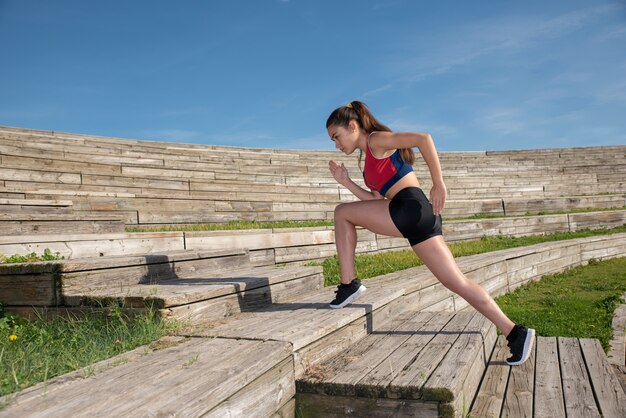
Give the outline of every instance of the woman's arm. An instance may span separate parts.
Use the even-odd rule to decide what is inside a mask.
[[[375,192],[370,192],[364,189],[355,183],[351,180],[345,167],[343,163],[339,165],[334,161],[330,160],[329,163],[329,168],[332,174],[336,181],[345,187],[352,192],[355,196],[361,200],[366,200],[381,199],[383,198],[379,193]]]
[[[434,143],[430,134],[424,133],[408,133],[377,132],[370,137],[370,148],[374,147],[380,155],[386,150],[417,147],[424,159],[429,169],[433,183],[430,194],[430,199],[433,206],[434,215],[439,215],[444,208],[447,192],[443,177],[440,163]]]

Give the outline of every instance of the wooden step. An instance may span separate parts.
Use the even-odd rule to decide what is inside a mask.
[[[44,262],[0,265],[0,299],[9,305],[18,306],[64,306],[64,292],[70,294],[87,289],[109,288],[113,289],[140,283],[152,283],[176,277],[188,277],[201,274],[208,274],[220,269],[225,269],[249,265],[248,252],[234,249],[207,251],[179,251],[163,254],[155,254],[143,256],[122,256],[50,261]]]
[[[284,268],[271,266],[263,267],[233,268],[215,272],[197,271],[187,274],[178,274],[176,278],[169,278],[158,280],[153,283],[142,283],[130,285],[111,285],[89,288],[63,289],[63,301],[65,306],[105,305],[112,301],[121,302],[126,308],[141,308],[147,306],[158,309],[162,316],[195,319],[201,317],[203,321],[211,321],[220,320],[240,312],[253,311],[273,303],[280,303],[290,298],[321,288],[323,284],[320,267],[298,267]]]
[[[189,338],[160,344],[173,346],[161,349],[140,348],[84,370],[52,379],[44,383],[0,399],[0,403],[8,405],[0,411],[0,416],[58,417],[95,417],[147,416],[222,417],[229,416],[268,417],[280,410],[296,395],[293,374],[293,360],[289,344],[273,341],[262,341],[223,339]]]
[[[326,402],[342,409],[345,405],[335,403],[334,395],[367,398],[386,398],[391,400],[385,404],[385,408],[399,407],[407,400],[421,400],[425,404],[411,403],[413,407],[430,409],[433,402],[437,403],[439,414],[445,416],[455,416],[468,409],[472,398],[478,387],[496,337],[495,326],[479,313],[439,313],[414,311],[395,318],[345,351],[323,363],[303,377],[297,380],[297,389],[303,398],[303,393],[313,393],[329,395]],[[382,413],[383,410],[373,409],[370,414]]]

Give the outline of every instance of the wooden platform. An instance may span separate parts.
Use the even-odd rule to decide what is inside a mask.
[[[509,355],[505,337],[501,335],[497,341],[486,372],[470,411],[472,417],[547,417],[551,418],[570,417],[626,417],[626,396],[597,339],[580,339],[568,337],[537,337],[535,347],[528,361],[521,366],[513,367],[506,365],[505,360]]]
[[[508,366],[505,361],[510,354],[504,336],[495,337],[495,331],[484,336],[476,325],[478,314],[460,331],[451,331],[471,319],[471,314],[432,313],[430,317],[423,313],[391,330],[372,333],[345,352],[327,361],[297,382],[298,402],[303,418],[358,416],[431,417],[551,417],[622,417],[626,415],[626,397],[597,340],[560,337],[537,337],[530,359],[521,366]]]

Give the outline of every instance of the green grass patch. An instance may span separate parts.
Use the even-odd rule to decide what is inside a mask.
[[[0,264],[20,263],[44,261],[61,260],[65,258],[58,252],[53,254],[49,248],[45,248],[43,255],[39,255],[35,252],[25,255],[17,255],[5,256],[0,254]]]
[[[447,244],[455,257],[471,255],[500,250],[531,245],[546,242],[613,234],[626,232],[626,225],[615,228],[607,229],[588,229],[572,232],[561,232],[550,234],[518,237],[506,236],[485,236],[479,240]],[[422,265],[421,261],[411,249],[375,254],[360,254],[355,257],[355,266],[357,277],[364,279]],[[308,265],[319,265],[323,266],[325,286],[339,285],[340,279],[338,258],[334,256],[322,262],[313,262]]]
[[[559,336],[583,338],[598,338],[606,353],[613,334],[611,323],[614,312],[626,290],[626,257],[596,262],[592,262],[588,265],[574,268],[561,273],[543,277],[540,281],[528,283],[508,294],[497,297],[496,301],[506,315],[513,321],[535,329],[538,335],[547,336]]]
[[[523,214],[508,215],[483,213],[481,214],[477,214],[467,217],[446,217],[445,220],[450,221],[466,220],[483,219],[500,218],[523,217],[532,217],[546,215],[553,215],[568,214],[579,213],[598,212],[607,211],[626,210],[626,206],[620,206],[622,207],[602,208],[589,208],[573,209],[566,211],[552,211],[530,212]]]
[[[178,225],[174,225],[158,227],[126,227],[126,232],[162,232],[185,231],[204,231],[227,230],[258,229],[285,228],[320,227],[321,226],[334,226],[333,220],[311,220],[309,221],[275,221],[269,222],[247,221],[234,221],[226,223],[202,224]]]
[[[254,229],[292,228],[330,226],[334,225],[333,220],[286,221],[274,221],[262,222],[251,220],[253,221],[233,221],[226,223],[196,224],[174,225],[150,227],[146,226],[138,227],[126,226],[126,232],[155,232],[200,231],[231,230]],[[480,214],[464,217],[446,217],[445,221],[455,221],[498,218],[525,217],[531,217],[535,216],[606,211],[621,210],[626,210],[626,206],[621,207],[609,208],[597,208],[575,209],[568,211],[543,212],[529,213],[522,215]]]
[[[8,394],[47,380],[55,376],[79,369],[151,342],[176,330],[181,325],[174,321],[161,321],[150,312],[130,318],[120,308],[114,308],[108,316],[80,318],[61,318],[28,320],[0,311],[0,396]]]

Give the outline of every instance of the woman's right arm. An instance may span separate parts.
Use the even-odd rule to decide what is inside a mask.
[[[381,199],[383,198],[379,193],[367,191],[355,183],[351,180],[345,167],[343,163],[339,165],[334,161],[330,160],[329,163],[329,168],[332,174],[336,181],[345,187],[352,192],[355,196],[361,200],[366,200]]]

